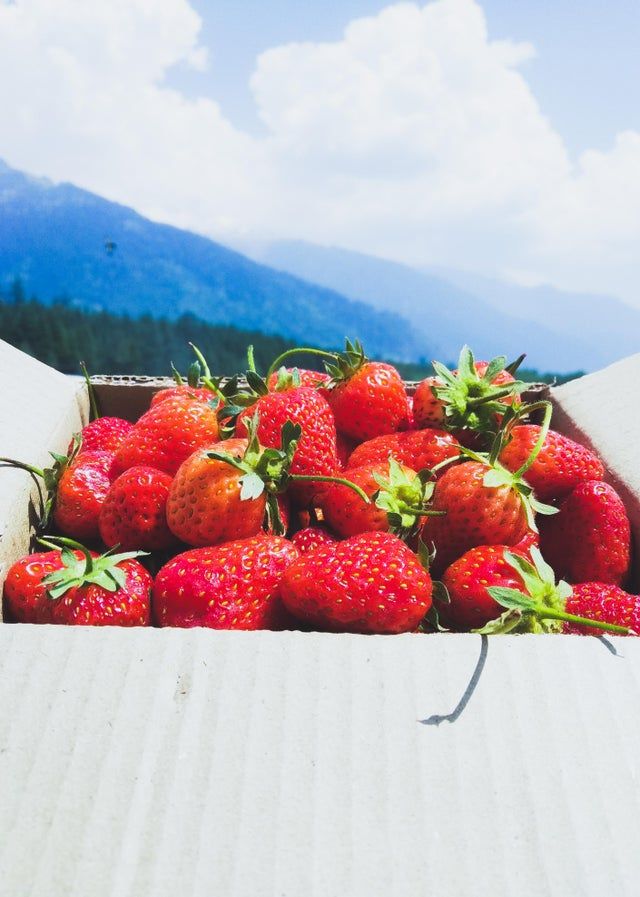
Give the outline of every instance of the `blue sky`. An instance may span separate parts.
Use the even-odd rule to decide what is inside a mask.
[[[59,181],[66,180],[132,207],[154,219],[190,229],[237,247],[290,238],[340,247],[415,265],[461,270],[513,282],[617,296],[640,306],[640,2],[589,0],[441,0],[395,3],[366,0],[318,3],[299,0],[112,0],[104,4],[77,0],[0,0],[0,157],[14,167]]]
[[[640,130],[640,0],[535,0],[483,0],[482,4],[492,36],[533,42],[538,56],[526,64],[527,79],[543,110],[575,156],[586,147],[606,149],[618,131],[629,128]],[[339,38],[347,22],[356,17],[374,14],[387,5],[379,0],[345,0],[338,2],[311,2],[303,0],[194,0],[193,5],[203,19],[202,41],[211,51],[211,71],[197,74],[182,67],[171,73],[168,80],[193,96],[205,93],[219,100],[227,116],[240,126],[257,132],[261,127],[248,83],[258,54],[270,47],[292,41],[331,41]]]

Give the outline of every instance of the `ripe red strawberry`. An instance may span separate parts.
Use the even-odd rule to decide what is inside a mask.
[[[150,467],[137,466],[128,469],[112,483],[102,505],[99,518],[99,528],[102,541],[109,547],[119,545],[123,550],[136,549],[151,551],[167,549],[177,541],[168,526],[166,518],[166,506],[172,479],[169,475]]]
[[[392,457],[401,464],[418,471],[426,468],[431,469],[449,458],[458,457],[461,445],[453,435],[442,430],[426,429],[385,435],[367,441],[355,448],[349,458],[348,468],[357,467],[367,464],[386,462]]]
[[[428,377],[417,386],[413,399],[413,411],[416,428],[444,428],[454,431],[466,445],[469,438],[469,432],[491,434],[495,433],[500,417],[500,411],[524,389],[524,384],[515,380],[510,370],[506,370],[506,358],[500,356],[489,362],[476,362],[469,348],[465,346],[461,352],[457,370],[451,371],[438,362],[432,363],[437,376]]]
[[[64,568],[60,550],[33,553],[21,558],[10,567],[4,585],[4,608],[5,618],[12,622],[29,623],[33,624],[50,622],[52,601],[48,596],[43,580],[54,572]],[[79,561],[85,557],[80,550],[73,553]]]
[[[187,396],[166,399],[148,410],[138,421],[116,455],[114,463],[114,474],[119,474],[131,467],[141,465],[150,466],[173,475],[183,461],[197,449],[215,443],[220,436],[216,411],[209,404]]]
[[[611,486],[601,481],[589,481],[578,484],[561,504],[559,514],[545,521],[541,527],[541,548],[543,555],[561,577],[575,583],[598,582],[620,585],[627,579],[630,565],[630,524],[623,502]]]
[[[532,547],[539,547],[540,536],[539,532],[532,529],[529,529],[525,534],[522,539],[513,546],[511,550],[514,552],[523,554],[528,556]]]
[[[336,445],[338,462],[339,469],[344,470],[348,465],[349,459],[357,444],[354,441],[350,440],[341,433],[337,433]]]
[[[436,483],[433,505],[433,510],[445,512],[443,516],[431,516],[426,519],[421,536],[428,546],[432,542],[437,550],[432,571],[439,573],[470,549],[479,545],[502,545],[515,546],[530,528],[524,497],[515,483],[510,483],[507,478],[495,475],[500,473],[482,462],[471,461],[448,468]]]
[[[286,570],[299,556],[298,551],[291,543],[281,537],[263,535],[230,542],[223,545],[190,550],[175,557],[160,570],[154,584],[154,619],[157,625],[186,627],[201,626],[217,629],[241,629],[250,630],[274,628],[280,625],[283,618],[280,596],[281,581]]]
[[[213,401],[215,402],[215,396],[213,392],[206,387],[193,387],[185,383],[161,389],[155,393],[151,400],[151,408],[169,399],[178,398],[191,398],[206,403]]]
[[[336,426],[339,432],[356,441],[368,440],[381,435],[395,432],[408,426],[410,407],[406,389],[398,371],[389,364],[368,361],[359,343],[352,345],[348,340],[346,351],[336,358],[336,364],[326,367],[332,378],[327,396],[335,417]]]
[[[267,385],[269,391],[281,391],[302,386],[306,387],[317,388],[326,384],[331,380],[330,376],[326,373],[297,368],[288,368],[282,367],[268,376]]]
[[[338,540],[326,529],[319,526],[309,526],[299,530],[291,537],[291,541],[299,551],[301,555],[306,554],[322,545],[334,543]]]
[[[409,533],[427,512],[429,500],[433,492],[433,483],[419,477],[417,473],[392,459],[381,463],[364,465],[348,469],[349,482],[359,487],[371,500],[368,504],[350,488],[338,483],[328,488],[321,505],[325,520],[333,531],[342,537],[354,536],[360,533],[378,531],[382,532],[393,531],[399,534]]]
[[[210,452],[223,452],[242,460],[250,442],[246,439],[229,439],[217,443],[193,453],[180,467],[171,485],[167,502],[166,513],[169,528],[176,537],[187,544],[197,546],[209,546],[229,541],[247,538],[261,533],[265,516],[267,495],[262,489],[255,497],[242,498],[243,482],[248,473],[248,469],[239,469],[226,461],[210,457]]]
[[[281,583],[281,594],[286,607],[297,617],[324,630],[372,633],[394,633],[413,631],[431,607],[432,594],[431,578],[414,553],[397,537],[388,533],[365,533],[334,544],[321,546],[293,563],[287,570]]]
[[[559,499],[565,496],[580,482],[588,480],[601,480],[605,473],[603,464],[593,452],[576,442],[550,429],[540,451],[525,475],[526,480],[533,488],[537,497],[543,501]],[[540,426],[531,424],[514,427],[510,435],[510,439],[500,453],[500,462],[509,470],[516,471],[528,458],[540,434]]]
[[[126,420],[115,417],[101,417],[92,421],[81,430],[80,452],[106,451],[115,453],[133,428],[133,424]],[[73,450],[74,446],[72,441],[68,449],[69,455]]]
[[[439,607],[441,620],[449,628],[464,631],[481,628],[502,614],[503,608],[490,595],[488,591],[489,586],[523,590],[524,584],[521,575],[504,559],[505,552],[517,553],[517,549],[501,545],[480,545],[469,550],[448,567],[441,579],[449,594],[449,603]]]
[[[56,550],[26,557],[16,563],[9,571],[5,588],[5,596],[11,612],[17,619],[29,617],[29,622],[46,622],[71,625],[114,625],[129,626],[148,625],[150,621],[150,597],[152,577],[135,558],[137,552],[114,555],[107,554],[98,556],[84,548],[74,550],[65,547],[60,551]]]
[[[572,594],[567,598],[565,609],[567,613],[598,620],[628,628],[633,635],[640,635],[640,596],[629,594],[619,587],[614,585],[596,582],[589,582],[573,586]],[[568,633],[588,635],[594,633],[593,628],[573,623],[566,623],[564,629]]]
[[[612,587],[593,583],[572,587],[564,581],[556,582],[555,571],[545,562],[538,548],[531,548],[529,558],[516,554],[505,546],[482,546],[467,553],[446,571],[445,582],[451,603],[442,612],[463,625],[482,623],[480,631],[486,633],[509,632],[558,632],[576,627],[578,631],[595,634],[605,630],[628,635],[628,623],[639,619],[638,598],[634,609],[632,598],[617,588],[617,594],[605,596],[604,592]],[[616,609],[616,600],[621,602]]]
[[[111,484],[114,456],[113,452],[99,451],[85,451],[78,454],[75,460],[64,469],[57,485],[53,518],[56,528],[66,536],[86,542],[95,542],[99,537],[99,515]]]
[[[259,417],[257,433],[260,444],[268,448],[280,447],[282,428],[288,421],[301,426],[301,435],[291,467],[291,473],[304,476],[335,476],[339,469],[337,455],[335,422],[330,408],[326,400],[317,390],[310,387],[299,387],[259,396],[253,405],[242,412],[237,421],[236,434],[241,437],[247,434],[246,422],[257,413]],[[312,483],[295,482],[291,490],[292,500],[299,505],[312,505],[324,489],[317,480]]]

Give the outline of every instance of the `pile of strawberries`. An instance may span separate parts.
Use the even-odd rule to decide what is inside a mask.
[[[455,372],[436,362],[433,376],[420,383],[411,397],[395,367],[367,359],[360,345],[348,342],[342,354],[299,349],[325,356],[326,374],[281,365],[293,352],[281,356],[262,379],[251,364],[244,380],[214,379],[200,353],[186,380],[155,394],[148,411],[134,424],[118,418],[97,417],[74,438],[67,456],[54,455],[51,468],[41,471],[24,462],[3,460],[28,470],[41,483],[40,550],[20,560],[9,570],[4,589],[5,616],[15,622],[91,625],[204,626],[219,629],[317,629],[335,632],[386,633],[421,631],[640,633],[640,597],[624,592],[630,569],[630,526],[622,500],[606,481],[603,463],[591,450],[550,429],[551,405],[545,401],[526,402],[526,386],[503,357],[479,363],[465,346]]]

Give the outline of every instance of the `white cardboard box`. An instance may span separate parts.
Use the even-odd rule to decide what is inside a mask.
[[[495,897],[599,897],[637,894],[640,877],[640,791],[639,640],[590,637],[437,635],[371,636],[193,630],[128,630],[0,624],[0,896],[7,897],[407,897],[411,895]],[[29,461],[44,462],[47,448],[61,449],[86,412],[86,400],[77,385],[0,343],[0,454],[15,454],[30,445]],[[553,391],[562,426],[589,436],[621,481],[637,528],[640,479],[637,457],[599,420],[633,406],[636,391],[616,400],[618,408],[601,405],[616,367]],[[29,482],[21,473],[0,472],[0,566],[19,550]],[[640,356],[623,363],[632,383],[640,372]]]

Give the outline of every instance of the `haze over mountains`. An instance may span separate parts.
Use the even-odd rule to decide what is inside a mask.
[[[462,272],[432,270],[422,271],[392,262],[336,248],[323,247],[295,241],[282,241],[254,247],[253,256],[275,267],[339,291],[348,297],[369,302],[379,309],[391,309],[412,320],[436,349],[438,357],[449,360],[455,359],[461,340],[470,343],[478,356],[486,357],[501,352],[515,357],[523,351],[527,353],[527,363],[539,369],[563,372],[596,369],[640,349],[640,311],[614,298],[560,292],[551,287],[525,288]]]
[[[421,271],[366,255],[297,242],[279,242],[245,249],[255,260],[204,237],[150,221],[134,211],[68,184],[58,185],[17,172],[0,162],[0,286],[8,286],[17,278],[44,303],[62,295],[81,306],[137,316],[144,314],[174,318],[189,312],[209,322],[277,334],[301,342],[337,347],[347,335],[362,339],[370,353],[403,361],[437,358],[452,362],[465,340],[483,357],[503,352],[513,357],[526,350],[528,366],[560,372],[594,369],[640,349],[640,311],[612,298],[563,293],[548,287],[528,289],[457,271]]]

